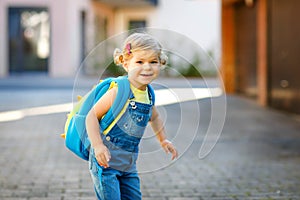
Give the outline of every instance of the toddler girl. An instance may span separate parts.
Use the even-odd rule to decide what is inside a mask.
[[[126,39],[122,50],[116,49],[114,53],[114,60],[117,65],[122,65],[128,74],[127,78],[130,84],[132,96],[125,105],[123,109],[114,122],[105,130],[101,130],[100,122],[102,118],[110,108],[113,103],[118,91],[118,86],[116,85],[106,92],[88,113],[86,120],[86,129],[91,143],[89,163],[90,170],[93,181],[96,194],[99,200],[121,200],[141,200],[140,183],[136,167],[136,163],[139,143],[144,133],[145,128],[148,122],[150,122],[152,129],[163,149],[167,152],[172,154],[172,160],[178,156],[177,151],[171,142],[166,139],[163,123],[159,116],[158,112],[152,101],[153,97],[149,91],[149,84],[159,76],[161,66],[165,65],[167,57],[162,52],[162,48],[158,41],[148,34],[142,33],[134,33]]]

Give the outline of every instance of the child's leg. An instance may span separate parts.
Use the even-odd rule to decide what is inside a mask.
[[[121,199],[119,182],[117,176],[120,176],[119,171],[115,170],[108,168],[109,169],[104,169],[100,166],[99,165],[96,160],[93,153],[93,149],[90,152],[89,164],[90,172],[94,185],[95,192],[97,196],[98,200],[119,200]]]
[[[121,195],[121,199],[124,200],[140,200],[142,199],[142,195],[140,189],[140,180],[137,173],[122,173],[124,174],[120,177],[119,178]]]
[[[102,168],[98,166],[95,160],[93,149],[90,150],[89,161],[89,168],[91,176],[93,181],[95,193],[96,193],[98,200],[104,200],[104,196],[102,190],[103,192],[102,183]]]

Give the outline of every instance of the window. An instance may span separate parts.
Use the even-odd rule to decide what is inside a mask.
[[[130,33],[137,32],[144,32],[144,31],[146,27],[146,21],[144,20],[130,20],[129,23],[129,27],[128,29]]]

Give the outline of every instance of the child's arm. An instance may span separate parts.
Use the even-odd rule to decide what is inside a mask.
[[[117,90],[117,88],[115,87],[106,92],[93,107],[89,112],[87,115],[86,120],[86,128],[91,144],[92,147],[94,148],[95,156],[99,164],[100,165],[104,167],[109,167],[108,163],[110,159],[110,153],[106,146],[104,145],[102,140],[100,136],[99,120],[105,115],[110,108],[116,96]]]
[[[172,153],[172,160],[173,160],[178,157],[178,154],[176,149],[170,141],[166,139],[165,131],[164,127],[163,122],[159,116],[159,114],[155,106],[153,106],[152,116],[150,122],[152,128],[156,136],[162,147],[165,151],[167,153]]]

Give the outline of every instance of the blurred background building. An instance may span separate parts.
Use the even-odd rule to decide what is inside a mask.
[[[294,113],[300,114],[300,81],[299,77],[300,71],[300,61],[299,57],[300,47],[300,27],[298,24],[300,4],[300,0],[222,0],[222,71],[225,87],[228,93],[238,93],[255,99],[262,105],[269,106]]]
[[[42,73],[52,77],[71,77],[75,75],[87,54],[98,44],[115,35],[131,29],[149,27],[168,30],[181,34],[194,41],[205,49],[219,66],[219,56],[222,75],[227,93],[237,93],[257,100],[259,104],[276,108],[294,113],[300,114],[300,79],[298,79],[300,62],[298,55],[300,48],[300,29],[297,22],[300,5],[300,0],[134,0],[66,0],[62,1],[44,0],[0,0],[0,58],[0,77],[7,77],[13,74]],[[95,53],[94,59],[84,65],[84,73],[92,74],[102,66],[99,54]],[[184,46],[184,42],[173,38],[171,39],[180,46]],[[197,56],[191,55],[196,58],[192,65],[200,63]],[[194,74],[193,70],[188,70],[187,74]],[[108,47],[110,57],[113,49]],[[207,65],[206,62],[201,61],[202,65]]]
[[[152,27],[173,30],[185,35],[204,47],[213,50],[215,54],[219,53],[220,26],[219,22],[220,6],[219,0],[134,0],[65,0],[61,1],[45,0],[0,0],[0,7],[0,57],[0,77],[6,77],[12,74],[37,73],[44,73],[52,77],[70,77],[74,76],[86,55],[98,44],[108,38],[125,31],[135,28]],[[86,73],[92,73],[96,65],[102,65],[95,59],[94,64],[88,63],[85,70]],[[112,51],[108,53],[112,57]],[[204,18],[209,16],[209,20]]]

